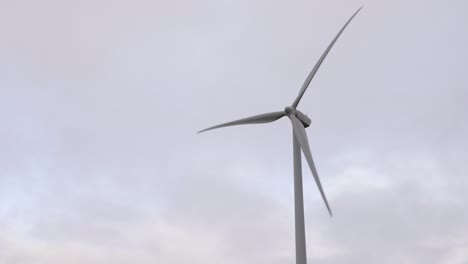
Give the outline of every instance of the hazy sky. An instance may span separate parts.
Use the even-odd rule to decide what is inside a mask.
[[[233,264],[294,263],[293,175],[292,170],[292,130],[286,117],[270,125],[232,127],[197,135],[196,131],[215,124],[259,113],[282,110],[294,100],[306,76],[335,34],[358,7],[365,6],[334,46],[299,106],[313,121],[308,133],[313,154],[335,218],[329,217],[308,168],[304,168],[307,250],[310,263],[345,264],[403,263],[468,264],[468,176],[464,168],[468,158],[468,4],[467,0],[320,1],[183,0],[163,1],[17,1],[0,1],[0,264],[41,264],[220,263]]]

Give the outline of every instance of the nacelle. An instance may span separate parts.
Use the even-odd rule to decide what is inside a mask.
[[[306,116],[306,115],[301,112],[297,110],[296,111],[296,115],[297,117],[306,128],[310,126],[311,122],[311,119]]]

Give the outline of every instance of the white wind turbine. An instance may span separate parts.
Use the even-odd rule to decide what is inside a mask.
[[[284,111],[272,112],[258,115],[237,120],[225,123],[207,128],[198,132],[199,133],[210,130],[223,127],[239,125],[269,123],[275,121],[287,115],[291,121],[293,129],[293,148],[294,170],[295,226],[296,262],[296,264],[307,264],[306,253],[303,198],[301,155],[301,149],[309,166],[318,188],[329,213],[332,216],[331,210],[321,184],[311,153],[305,129],[310,126],[311,120],[304,114],[297,109],[298,104],[319,68],[336,41],[351,21],[363,7],[356,11],[341,29],[324,52],[307,77],[298,95],[291,106],[285,107]]]

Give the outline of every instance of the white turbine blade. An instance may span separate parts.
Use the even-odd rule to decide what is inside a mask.
[[[332,217],[332,213],[326,197],[321,184],[315,165],[312,157],[305,129],[303,125],[297,118],[295,115],[290,115],[289,117],[291,120],[293,127],[294,134],[296,138],[299,143],[313,175],[315,179],[318,188],[324,201],[330,215]]]
[[[275,121],[285,116],[285,112],[284,111],[280,111],[278,112],[274,112],[262,114],[250,117],[237,120],[221,124],[207,128],[196,133],[199,133],[218,128],[232,126],[238,125],[255,124],[267,123]]]
[[[351,21],[357,14],[362,8],[362,7],[357,10],[341,29],[329,45],[315,65],[311,72],[310,72],[303,85],[297,97],[293,103],[292,106],[296,109],[301,99],[309,85],[311,81],[320,67],[325,58],[337,40],[348,25]]]

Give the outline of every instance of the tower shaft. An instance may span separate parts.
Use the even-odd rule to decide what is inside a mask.
[[[302,178],[301,155],[301,149],[298,141],[293,132],[293,149],[294,171],[294,191],[295,213],[295,236],[296,258],[296,264],[306,264],[307,262],[306,250],[305,231],[304,217],[303,194]]]

